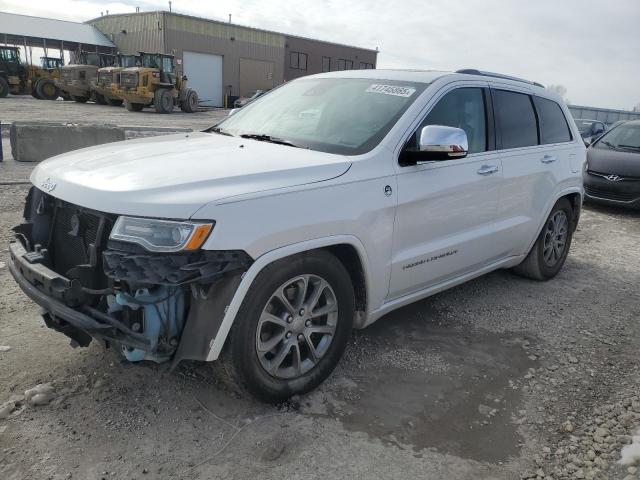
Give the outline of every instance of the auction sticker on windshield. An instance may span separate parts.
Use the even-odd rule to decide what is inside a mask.
[[[409,97],[417,90],[411,87],[397,86],[378,84],[372,84],[367,88],[366,93],[376,93],[404,97]]]

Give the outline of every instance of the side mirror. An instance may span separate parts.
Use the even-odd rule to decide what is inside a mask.
[[[591,145],[592,141],[589,139],[583,139],[584,143],[587,148]]]
[[[228,112],[228,116],[232,116],[234,114],[238,111],[238,108],[234,108],[232,109]]]
[[[465,131],[459,128],[436,125],[428,125],[421,130],[419,140],[419,148],[422,157],[428,160],[446,160],[466,157],[468,153],[468,139]]]

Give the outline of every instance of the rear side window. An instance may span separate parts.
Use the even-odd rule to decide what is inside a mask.
[[[560,105],[553,101],[539,97],[534,97],[534,103],[536,107],[540,124],[541,144],[548,144],[568,142],[572,139],[568,124]]]
[[[506,149],[524,147],[538,145],[538,134],[536,116],[529,95],[513,92],[501,90],[494,90],[493,95],[494,109],[499,129],[499,138],[501,138],[501,148]]]

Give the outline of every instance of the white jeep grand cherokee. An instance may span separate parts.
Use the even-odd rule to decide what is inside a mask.
[[[352,328],[364,328],[390,311],[496,269],[507,268],[537,280],[554,278],[564,263],[579,216],[583,193],[581,172],[586,150],[569,112],[559,98],[536,83],[470,69],[456,73],[366,70],[328,73],[295,80],[276,89],[204,132],[123,142],[75,151],[43,162],[33,172],[22,225],[15,227],[16,241],[10,245],[10,270],[24,292],[43,308],[45,324],[71,337],[73,346],[87,346],[93,337],[115,347],[130,361],[222,360],[232,379],[262,400],[276,402],[317,387],[330,373],[342,355]]]

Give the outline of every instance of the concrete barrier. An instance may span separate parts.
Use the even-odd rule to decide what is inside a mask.
[[[81,148],[113,142],[125,140],[125,129],[114,125],[87,125],[33,122],[15,122],[11,124],[10,137],[11,149],[14,160],[24,162],[37,162],[56,155]]]

